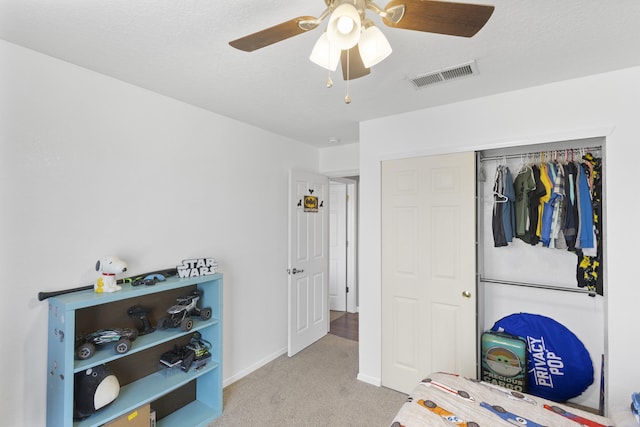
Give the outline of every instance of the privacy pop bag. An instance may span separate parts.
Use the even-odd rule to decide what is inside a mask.
[[[520,313],[502,318],[494,324],[492,331],[506,332],[510,334],[522,337],[526,340],[528,359],[528,393],[555,401],[565,401],[580,395],[594,382],[594,371],[591,357],[583,344],[577,336],[562,324],[548,317],[536,314]]]

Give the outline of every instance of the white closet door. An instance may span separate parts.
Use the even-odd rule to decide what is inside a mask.
[[[444,371],[471,377],[476,377],[476,293],[475,274],[476,268],[475,245],[475,157],[473,152],[388,161],[382,163],[382,385],[408,394],[422,378],[431,372]]]

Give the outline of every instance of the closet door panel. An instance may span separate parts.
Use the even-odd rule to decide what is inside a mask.
[[[382,162],[382,385],[407,393],[429,372],[455,369],[460,375],[475,376],[476,358],[475,235],[475,163],[473,152]],[[412,301],[410,310],[406,302]]]

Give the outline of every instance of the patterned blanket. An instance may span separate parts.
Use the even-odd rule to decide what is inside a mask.
[[[422,380],[413,391],[394,419],[391,427],[448,426],[454,425],[473,427],[485,426],[489,427],[521,425],[531,427],[547,426],[552,427],[575,427],[581,424],[589,427],[614,426],[613,422],[607,418],[538,397],[521,393],[496,385],[452,374],[438,372],[430,375]]]

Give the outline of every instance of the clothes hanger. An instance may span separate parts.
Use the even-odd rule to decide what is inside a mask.
[[[493,194],[493,199],[494,203],[506,203],[508,200],[508,198],[498,191],[497,191],[501,184],[501,176],[503,165],[499,163],[496,168],[496,172],[494,181]],[[503,161],[506,162],[506,157],[507,156],[503,157]]]

